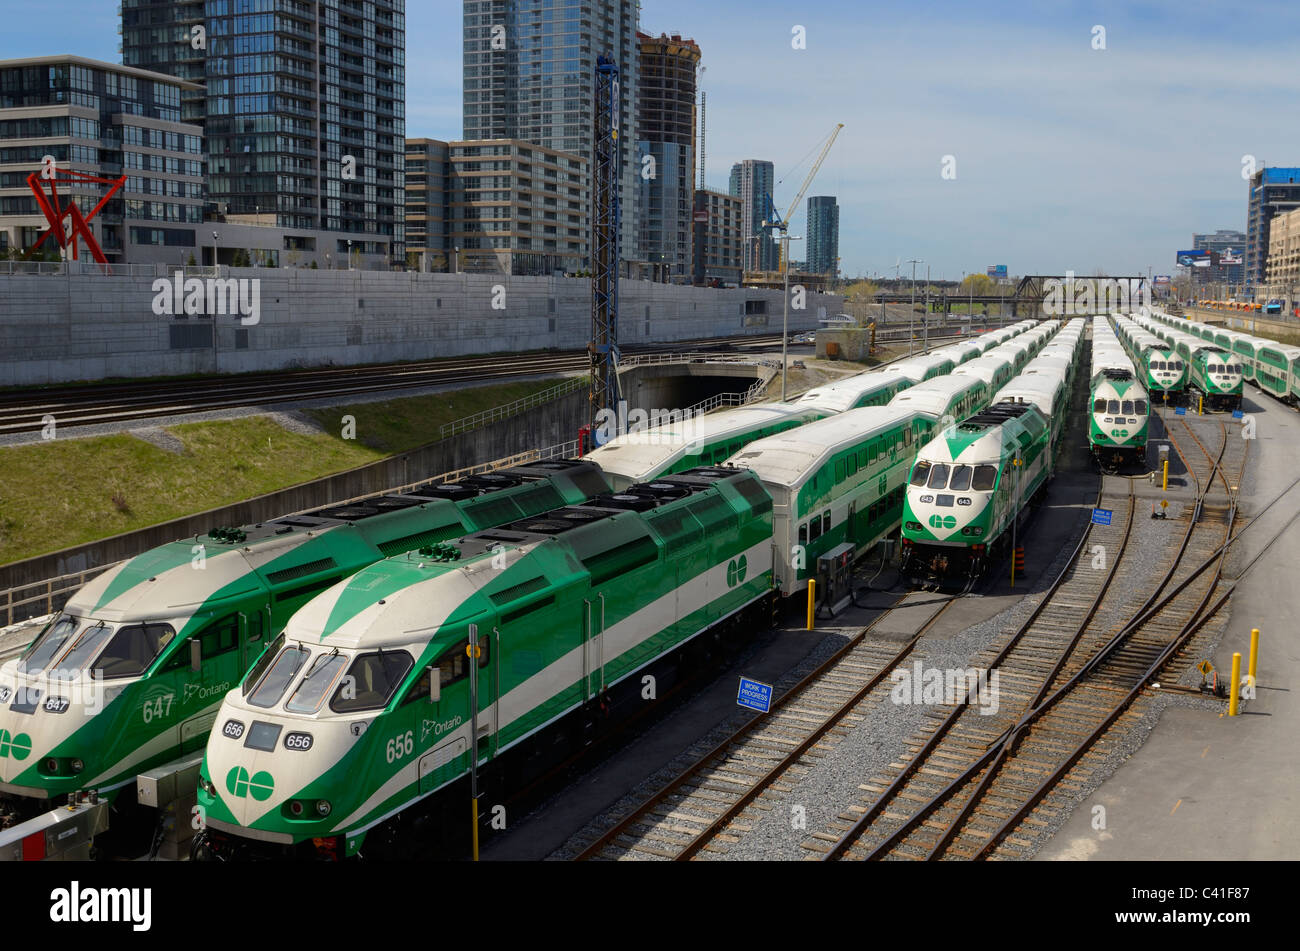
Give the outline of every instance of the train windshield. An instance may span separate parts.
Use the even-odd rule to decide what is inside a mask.
[[[276,704],[305,661],[309,653],[305,648],[294,646],[284,648],[275,659],[260,682],[256,686],[248,697],[249,704],[261,707],[271,707]]]
[[[1120,400],[1109,400],[1107,403],[1107,407],[1106,412],[1112,414],[1116,414],[1120,413]]]
[[[941,489],[946,488],[949,474],[949,466],[945,464],[939,463],[934,465],[931,469],[927,484],[927,487],[933,489]]]
[[[1102,413],[1106,412],[1106,399],[1098,399],[1094,400],[1093,413]]]
[[[404,651],[381,651],[358,656],[349,669],[348,676],[336,691],[330,702],[330,708],[337,713],[348,713],[383,708],[403,681],[413,665],[412,657]]]
[[[914,486],[924,486],[926,482],[931,464],[929,461],[918,461],[914,467],[911,479],[910,484]]]
[[[37,674],[46,668],[54,657],[60,652],[76,630],[79,623],[77,618],[65,614],[59,616],[46,630],[41,636],[36,639],[20,661],[18,670],[30,674]]]
[[[299,713],[316,713],[329,691],[345,668],[348,658],[340,654],[322,655],[318,657],[306,676],[285,705],[285,711]]]
[[[260,679],[272,661],[277,657],[285,639],[282,632],[271,645],[262,654],[252,669],[245,678],[243,684],[243,693],[246,697]]]
[[[948,488],[954,491],[964,491],[969,489],[971,484],[972,474],[973,467],[968,465],[957,465],[953,469]]]
[[[59,666],[62,671],[77,671],[91,659],[108,640],[114,630],[109,625],[99,622],[84,629],[66,654],[61,658]]]
[[[1133,400],[1123,400],[1120,412],[1125,415],[1131,415],[1135,412]]]
[[[1148,403],[1144,400],[1135,400],[1135,414],[1140,415],[1146,415],[1148,412]]]
[[[977,491],[992,491],[997,481],[997,467],[992,465],[980,465],[974,467],[974,471],[972,483],[972,488]]]
[[[128,677],[141,675],[174,637],[175,630],[168,624],[134,624],[120,628],[94,662],[91,669],[102,673],[105,679]]]

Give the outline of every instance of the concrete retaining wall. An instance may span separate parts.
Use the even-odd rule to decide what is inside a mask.
[[[105,276],[97,273],[47,276],[0,274],[0,386],[197,373],[235,373],[329,364],[345,365],[491,353],[584,348],[590,334],[590,281],[569,278],[284,269],[221,269],[224,276],[258,281],[258,323],[244,326],[239,317],[217,316],[214,340],[209,317],[154,315],[155,300],[175,298],[169,288],[177,272],[161,266]],[[624,280],[620,286],[620,342],[625,346],[709,337],[780,332],[782,299],[780,291],[697,288]],[[818,318],[839,312],[841,297],[809,293],[805,310],[790,312],[790,332],[816,329]],[[190,278],[203,279],[211,272],[192,268]],[[169,289],[155,290],[155,280],[166,280]]]

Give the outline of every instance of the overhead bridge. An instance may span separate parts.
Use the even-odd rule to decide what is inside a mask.
[[[954,305],[960,305],[963,309],[970,305],[1009,307],[1011,317],[1069,316],[1097,313],[1108,313],[1116,310],[1135,308],[1148,297],[1150,282],[1147,275],[1089,276],[1067,275],[1027,275],[1021,278],[1011,295],[970,295],[946,288],[929,296],[929,312],[950,314]],[[889,293],[876,296],[875,301],[897,304],[914,302],[919,311],[925,312],[926,302],[909,293]],[[1059,305],[1061,309],[1053,313],[1045,308],[1054,308]],[[1087,300],[1080,300],[1086,294]]]

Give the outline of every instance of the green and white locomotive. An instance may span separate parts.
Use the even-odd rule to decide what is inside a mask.
[[[1098,315],[1093,319],[1092,365],[1089,404],[1089,446],[1103,470],[1114,471],[1124,464],[1145,465],[1150,409],[1148,395],[1138,379],[1134,366],[1104,316]]]
[[[1120,340],[1135,366],[1141,369],[1143,383],[1154,401],[1159,396],[1167,401],[1180,399],[1186,390],[1189,373],[1188,361],[1173,346],[1139,324],[1135,319],[1116,314],[1114,318]]]
[[[141,772],[203,749],[223,695],[241,679],[273,633],[316,594],[385,557],[609,492],[600,470],[585,461],[540,462],[451,484],[422,486],[405,493],[345,504],[160,546],[109,570],[80,589],[19,657],[0,667],[0,730],[9,739],[8,755],[0,757],[0,788],[13,812],[22,815],[72,791],[93,790],[113,798]]]
[[[961,581],[971,585],[1009,546],[1012,526],[1024,516],[1025,504],[1044,488],[1052,472],[1051,424],[1035,404],[1028,402],[1001,402],[945,430],[920,451],[909,478],[902,518],[902,573],[913,585]]]
[[[207,824],[195,847],[198,857],[224,856],[271,847],[336,857],[357,854],[371,831],[467,775],[472,754],[485,769],[524,770],[530,754],[552,743],[550,728],[600,715],[610,705],[642,703],[641,672],[703,635],[729,628],[744,632],[770,619],[772,591],[772,501],[755,474],[736,469],[697,469],[377,563],[327,590],[297,613],[238,688],[226,694],[201,767],[198,800]],[[388,824],[375,847],[402,840]],[[466,652],[477,644],[476,663]]]
[[[1201,346],[1191,354],[1191,374],[1190,389],[1204,399],[1205,406],[1210,409],[1236,410],[1242,407],[1244,364],[1238,356],[1215,346]]]

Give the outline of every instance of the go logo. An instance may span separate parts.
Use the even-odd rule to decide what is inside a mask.
[[[248,771],[244,767],[237,766],[230,770],[226,779],[226,786],[229,792],[237,798],[244,798],[250,795],[259,802],[269,799],[274,790],[274,779],[267,771],[259,771],[250,778]]]
[[[747,572],[747,561],[746,556],[742,554],[738,559],[734,559],[729,562],[727,573],[728,586],[733,587],[741,583],[744,579]]]
[[[11,756],[16,760],[23,761],[30,755],[32,748],[32,741],[29,735],[22,733],[12,735],[6,730],[0,730],[0,758],[7,758]]]
[[[954,516],[941,516],[936,514],[931,516],[929,520],[931,527],[938,528],[951,529],[956,526],[956,520]]]

